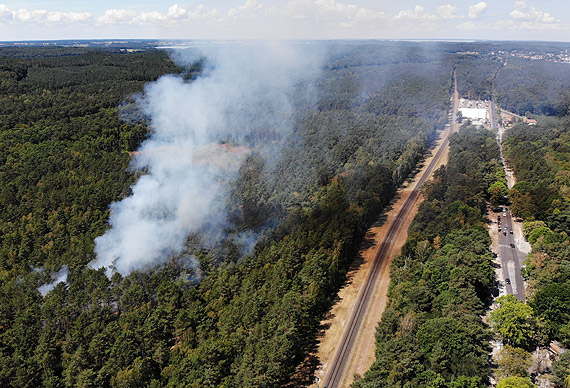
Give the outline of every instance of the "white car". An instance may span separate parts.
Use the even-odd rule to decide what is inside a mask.
[[[503,213],[503,217],[506,217],[506,213]]]

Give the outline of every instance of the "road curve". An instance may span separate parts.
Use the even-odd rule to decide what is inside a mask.
[[[382,262],[386,259],[393,239],[399,233],[403,223],[419,196],[421,187],[429,178],[438,164],[449,143],[448,137],[450,132],[455,132],[457,128],[455,114],[458,108],[458,97],[456,80],[454,75],[454,90],[452,101],[451,124],[448,130],[444,132],[444,138],[437,152],[429,164],[395,218],[379,247],[368,274],[359,294],[334,358],[323,380],[322,388],[338,388],[344,379],[345,370],[351,358],[353,345],[356,341],[377,281]]]

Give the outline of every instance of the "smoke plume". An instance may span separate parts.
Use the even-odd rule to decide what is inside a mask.
[[[199,232],[206,227],[221,230],[226,223],[225,202],[229,183],[234,177],[244,156],[254,147],[259,148],[265,146],[252,140],[252,134],[263,132],[278,132],[281,138],[291,131],[294,115],[293,105],[300,85],[307,85],[319,74],[320,56],[311,45],[295,44],[267,44],[251,44],[221,45],[197,49],[173,51],[171,56],[179,65],[189,66],[199,61],[203,64],[202,74],[190,82],[181,76],[167,75],[146,86],[144,95],[138,99],[138,105],[151,119],[151,134],[135,154],[132,164],[133,169],[145,172],[132,188],[132,194],[121,201],[111,204],[110,229],[95,240],[97,259],[89,264],[94,268],[106,268],[108,276],[114,271],[126,275],[133,271],[163,263],[170,257],[183,251],[189,233]]]
[[[42,285],[37,289],[44,298],[49,292],[53,290],[56,285],[61,282],[66,282],[68,274],[68,267],[64,264],[57,273],[51,275],[53,282],[48,284]],[[36,269],[33,270],[36,271]]]

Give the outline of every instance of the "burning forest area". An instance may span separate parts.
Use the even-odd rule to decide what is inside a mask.
[[[348,380],[353,387],[486,387],[496,380],[520,377],[525,384],[538,379],[523,370],[529,349],[556,340],[561,350],[548,366],[553,386],[561,386],[568,361],[563,350],[568,344],[566,255],[568,207],[565,154],[568,141],[567,96],[564,89],[569,70],[520,58],[515,66],[508,66],[492,52],[517,50],[513,42],[352,40],[254,41],[102,41],[0,45],[0,387],[283,387],[340,386]],[[493,304],[492,293],[496,284],[485,217],[492,187],[502,187],[504,161],[523,178],[501,197],[513,201],[512,213],[532,222],[521,229],[534,247],[525,270],[531,286],[525,308],[500,298],[495,311],[511,307],[525,316],[521,336],[503,335],[498,312],[483,320]],[[352,355],[335,356],[345,322],[353,313],[342,296],[351,294],[357,307],[360,287],[382,303],[372,324],[364,318],[351,321],[352,332],[365,331],[377,339],[366,358],[368,373],[343,379]],[[483,129],[457,119],[460,99],[484,101],[490,113]],[[495,122],[501,102],[508,111],[535,121],[533,127],[515,122],[504,136],[504,150],[499,152]],[[489,338],[501,341],[517,365],[516,373],[491,357]],[[374,280],[367,280],[369,267],[384,273],[381,298],[374,294]],[[540,73],[551,94],[525,80]],[[186,15],[177,4],[167,14],[178,19]],[[388,262],[373,264],[381,250],[389,253]],[[384,249],[372,234],[388,235]],[[528,94],[528,105],[515,95],[519,89]],[[538,195],[539,187],[547,187],[548,201]],[[400,245],[395,249],[389,236],[397,236]],[[529,155],[529,167],[519,155]],[[99,23],[110,23],[111,13]],[[551,47],[537,43],[537,50]]]

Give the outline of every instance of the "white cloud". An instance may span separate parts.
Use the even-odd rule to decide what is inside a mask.
[[[0,4],[0,23],[13,21],[14,19],[14,15],[10,10],[5,4]]]
[[[413,9],[403,10],[393,15],[391,19],[392,27],[400,33],[407,34],[412,33],[416,34],[421,33],[421,34],[432,33],[444,27],[440,22],[446,18],[450,18],[449,9],[438,9],[436,13],[426,11],[422,6],[416,5]]]
[[[159,24],[171,24],[177,22],[181,22],[201,19],[205,20],[222,21],[215,8],[208,11],[204,5],[199,5],[193,10],[187,9],[175,3],[173,6],[169,7],[166,13],[154,11],[148,12],[137,12],[132,10],[122,9],[111,9],[106,11],[105,14],[97,19],[97,24],[129,24],[136,25]],[[247,0],[243,6],[229,10],[227,15],[231,18],[244,17],[251,14],[252,6],[257,3],[257,0]]]
[[[561,21],[551,15],[547,12],[544,12],[534,7],[528,7],[525,1],[516,1],[513,10],[510,14],[510,18],[531,21],[538,23],[560,23]]]
[[[518,11],[522,11],[526,9],[527,7],[527,5],[525,0],[521,0],[523,1],[515,1],[514,5],[514,9]]]
[[[133,20],[133,22],[142,24],[153,23],[157,23],[164,22],[168,20],[168,16],[165,14],[156,11],[152,11],[150,12],[142,12],[136,16]]]
[[[131,23],[137,16],[137,12],[132,10],[118,9],[110,9],[105,12],[105,14],[97,19],[98,23],[106,24]]]
[[[166,12],[150,11],[137,11],[130,9],[107,9],[104,14],[95,19],[91,13],[85,12],[55,12],[38,9],[25,9],[11,10],[4,4],[0,4],[0,23],[44,23],[48,24],[69,23],[89,23],[100,26],[124,25],[141,26],[148,25],[171,26],[175,23],[183,23],[190,21],[201,20],[220,23],[231,20],[244,20],[256,18],[263,7],[259,0],[246,0],[241,6],[229,9],[225,15],[221,15],[215,8],[208,9],[203,5],[198,5],[193,9],[185,8],[177,4],[170,6]]]
[[[279,2],[264,0],[235,0],[235,6],[218,11],[210,2],[192,6],[184,6],[177,3],[166,3],[164,7],[149,10],[131,9],[108,9],[96,15],[86,12],[58,12],[39,9],[11,9],[5,4],[0,4],[0,27],[5,39],[13,40],[17,37],[58,39],[71,38],[114,37],[118,36],[154,38],[158,37],[197,38],[253,38],[261,36],[265,38],[345,38],[453,37],[453,30],[457,37],[485,36],[485,30],[510,31],[518,38],[525,38],[525,33],[515,34],[514,31],[545,31],[541,38],[554,39],[554,35],[547,32],[568,30],[568,26],[552,14],[531,6],[529,0],[513,0],[514,7],[502,14],[488,13],[488,1],[472,0],[472,5],[464,9],[449,0],[430,7],[421,5],[388,13],[382,6],[363,6],[360,0],[290,0]],[[556,39],[567,39],[564,34],[558,34]],[[536,34],[526,33],[528,37],[536,38]],[[76,30],[68,26],[80,26]]]
[[[242,6],[235,8],[230,9],[228,12],[227,17],[233,19],[254,19],[259,16],[258,11],[260,11],[263,7],[258,0],[247,0]]]
[[[570,29],[570,26],[562,22],[560,19],[556,18],[549,13],[536,8],[532,6],[530,8],[525,1],[515,1],[514,8],[509,15],[511,19],[510,21],[513,29],[532,31],[566,31]]]
[[[442,19],[446,20],[459,18],[458,13],[457,15],[458,9],[457,7],[450,4],[446,4],[446,5],[439,6],[437,9],[437,15]]]
[[[438,6],[435,13],[426,11],[423,6],[417,5],[412,9],[402,10],[392,16],[392,21],[415,21],[432,22],[440,20],[448,20],[460,18],[458,14],[458,9],[456,6],[449,4]]]
[[[560,22],[554,23],[548,23],[537,21],[524,21],[520,23],[518,28],[522,30],[541,31],[566,31],[570,29],[569,26]]]
[[[209,10],[203,5],[199,4],[193,11],[188,9],[184,10],[187,11],[182,15],[181,13],[183,8],[179,6],[177,10],[172,9],[172,13],[169,8],[169,14],[168,21],[183,20],[218,20],[220,17],[220,15],[216,8]]]
[[[472,21],[467,21],[465,22],[460,24],[456,26],[456,28],[462,30],[466,30],[471,31],[476,29],[476,26],[474,22]]]
[[[487,8],[488,4],[485,2],[480,2],[476,4],[475,5],[469,6],[468,17],[472,19],[477,19],[481,17],[485,12]]]
[[[179,4],[175,4],[168,8],[167,17],[170,19],[178,19],[183,17],[188,14],[188,11],[184,8],[179,5]],[[200,8],[204,8],[202,4],[196,9]]]
[[[527,14],[517,8],[510,13],[510,17],[516,19],[523,19],[527,18]]]
[[[396,21],[403,20],[416,20],[433,21],[439,18],[434,14],[426,12],[422,6],[417,5],[413,8],[415,9],[403,10],[399,12],[393,16],[392,20]]]
[[[59,23],[63,22],[72,23],[81,23],[90,21],[92,18],[91,14],[87,12],[48,12],[46,16],[46,21],[52,23]]]
[[[21,22],[31,22],[29,21],[37,22],[41,21],[47,15],[47,11],[43,10],[38,10],[18,9],[20,10],[13,11],[14,19]]]
[[[491,23],[487,26],[489,29],[493,29],[497,30],[506,29],[513,30],[517,28],[517,27],[516,23],[512,20],[499,20],[499,21]]]
[[[271,10],[277,16],[281,16],[295,20],[310,20],[340,23],[344,27],[348,27],[360,22],[371,22],[385,19],[385,13],[381,11],[359,7],[353,4],[345,4],[332,0],[292,0],[285,4],[281,10]]]
[[[64,12],[50,11],[38,9],[24,9],[12,10],[4,4],[0,4],[0,23],[42,23],[47,24],[70,23],[85,23],[92,20],[92,14],[85,12]]]
[[[514,18],[509,19],[503,19],[490,22],[480,23],[475,23],[471,20],[456,26],[457,29],[468,31],[480,30],[491,30],[507,32],[508,31],[526,31],[536,33],[548,34],[555,32],[570,31],[570,26],[559,21],[555,23],[546,23],[539,20],[522,20]]]

